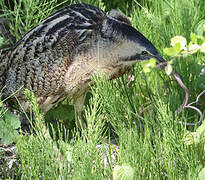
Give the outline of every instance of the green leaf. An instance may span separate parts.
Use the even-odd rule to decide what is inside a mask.
[[[15,142],[18,136],[18,131],[16,129],[20,128],[20,120],[14,115],[8,112],[4,112],[6,113],[0,118],[0,134],[1,142],[4,144],[9,144]]]
[[[74,119],[75,117],[75,112],[73,108],[73,106],[65,104],[59,104],[57,107],[49,111],[46,115],[47,120],[49,118],[50,118],[54,117],[62,120],[65,119]]]
[[[152,58],[149,60],[149,62],[152,68],[154,68],[156,65],[156,59]]]
[[[0,103],[0,108],[3,107],[3,104],[1,100]],[[1,99],[1,95],[0,97]],[[1,111],[0,110],[0,112],[1,112]]]
[[[151,59],[147,61],[144,61],[142,62],[143,70],[146,74],[147,73],[151,71],[151,69],[155,67],[156,65],[156,59],[152,58]]]
[[[202,19],[197,25],[195,31],[197,34],[202,36],[204,31],[205,31],[205,19]]]
[[[2,45],[4,41],[3,37],[0,36],[0,47]]]
[[[204,168],[199,172],[198,179],[200,180],[204,180],[205,178],[205,168]]]
[[[183,142],[184,140],[184,144],[188,145],[197,144],[200,142],[201,134],[202,133],[197,132],[193,132],[187,131],[184,135]]]
[[[181,50],[181,45],[178,41],[174,46],[175,47],[173,47],[176,52],[179,53]]]
[[[197,35],[191,32],[190,37],[193,44],[197,43]]]
[[[5,123],[3,119],[0,119],[0,137],[4,137],[3,136],[5,129]]]
[[[197,43],[197,44],[202,45],[205,41],[204,37],[202,36],[198,36]]]
[[[202,138],[203,140],[205,136],[205,122],[203,122],[196,130],[196,132],[192,132],[188,131],[184,134],[184,139],[183,139],[185,144],[187,145],[196,144],[200,143]]]
[[[164,48],[163,51],[165,54],[172,57],[177,55],[177,53],[175,49],[173,48]]]
[[[167,75],[170,75],[172,73],[173,69],[171,64],[169,64],[165,67],[165,71]]]
[[[196,132],[202,133],[205,132],[205,120],[196,130]]]
[[[143,69],[144,72],[147,73],[151,71],[152,70],[148,67],[144,66]]]
[[[113,174],[113,180],[130,180],[134,179],[134,169],[128,164],[124,164],[121,166],[118,165],[114,167]]]
[[[174,47],[176,43],[180,43],[180,45],[181,49],[179,50],[186,49],[186,45],[187,43],[186,38],[185,38],[182,36],[176,36],[172,38],[171,39],[171,46]]]
[[[15,142],[16,138],[17,140],[18,135],[18,131],[16,130],[13,131],[4,133],[3,137],[2,138],[2,144],[10,144],[14,142]]]
[[[14,129],[16,129],[20,128],[20,124],[21,126],[19,118],[16,116],[8,112],[6,112],[5,117],[5,118],[8,124],[9,121],[11,127]]]

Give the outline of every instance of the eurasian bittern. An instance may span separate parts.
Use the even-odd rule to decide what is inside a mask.
[[[74,4],[58,11],[43,21],[24,36],[15,46],[7,58],[1,60],[0,87],[5,87],[3,90],[3,98],[10,96],[12,93],[17,92],[16,95],[19,101],[24,104],[24,108],[28,107],[24,93],[24,89],[30,89],[35,95],[39,103],[41,108],[44,113],[51,109],[53,106],[62,101],[69,96],[73,98],[75,108],[78,114],[81,114],[82,109],[86,93],[88,90],[93,76],[99,72],[107,75],[111,79],[119,77],[125,73],[139,60],[147,60],[154,57],[160,63],[166,63],[151,42],[147,39],[139,32],[131,26],[130,20],[122,14],[114,10],[107,15],[100,9],[91,5],[83,4]]]

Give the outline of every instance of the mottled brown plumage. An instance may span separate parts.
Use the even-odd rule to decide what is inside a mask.
[[[16,95],[25,108],[27,107],[24,94],[24,88],[32,90],[37,98],[43,112],[50,110],[54,105],[68,97],[72,98],[78,113],[80,113],[83,105],[85,95],[88,89],[92,76],[100,72],[106,75],[111,79],[116,78],[127,72],[134,63],[138,60],[145,60],[154,57],[160,62],[165,62],[150,41],[145,38],[142,34],[132,27],[130,21],[122,14],[114,10],[107,15],[100,9],[91,5],[79,4],[75,4],[64,8],[47,18],[36,27],[29,32],[16,44],[11,53],[1,60],[0,79],[0,87],[5,87],[3,90],[3,98],[7,97],[17,91]]]

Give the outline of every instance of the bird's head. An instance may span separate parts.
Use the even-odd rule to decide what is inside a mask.
[[[133,64],[137,62],[135,61],[142,60],[149,60],[150,58],[154,58],[158,61],[156,62],[159,63],[166,62],[158,52],[152,43],[138,31],[134,28],[132,27],[130,22],[128,18],[118,11],[112,10],[107,16],[103,23],[102,30],[102,37],[109,39],[109,41],[113,41],[113,43],[112,52],[116,54],[119,58],[122,64],[123,63],[128,64]]]
[[[91,5],[78,4],[72,6],[67,10],[67,14],[71,13],[70,14],[70,20],[74,23],[70,23],[70,28],[75,31],[79,41],[78,46],[80,47],[76,48],[76,54],[82,51],[88,54],[95,55],[100,61],[100,54],[105,61],[110,61],[106,64],[120,64],[131,65],[135,64],[139,60],[149,60],[150,58],[154,58],[157,60],[157,64],[163,64],[163,66],[159,66],[163,69],[167,64],[152,43],[132,26],[128,18],[120,12],[113,10],[107,15],[100,9]],[[182,108],[186,106],[189,100],[189,90],[184,84],[181,78],[177,72],[173,70],[171,75],[176,79],[179,84],[185,91],[186,95]],[[106,58],[109,56],[110,54],[110,58]]]
[[[75,50],[75,54],[80,55],[78,54],[84,53],[97,58],[101,55],[103,59],[106,56],[105,60],[112,60],[113,64],[118,63],[133,64],[140,60],[148,60],[151,58],[155,58],[158,63],[165,62],[165,61],[160,55],[152,43],[132,26],[128,18],[123,14],[115,10],[111,10],[109,14],[106,15],[105,12],[98,8],[91,5],[83,4],[77,4],[69,7],[65,10],[65,14],[68,15],[68,22],[67,28],[75,32],[75,37],[77,38],[78,46]],[[61,16],[57,13],[56,15]],[[66,24],[61,24],[64,26]],[[110,55],[110,58],[107,57]]]

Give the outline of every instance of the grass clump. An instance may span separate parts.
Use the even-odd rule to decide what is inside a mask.
[[[1,0],[0,5],[3,11],[3,13],[1,16],[9,20],[8,22],[9,30],[11,34],[11,36],[15,37],[16,41],[20,39],[24,34],[30,30],[54,11],[54,9],[60,6],[66,2],[64,0],[60,3],[57,2],[57,0],[45,1],[39,1],[41,0],[33,1],[27,0],[23,0],[21,1],[11,1],[5,2],[7,1],[2,1]]]

